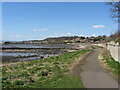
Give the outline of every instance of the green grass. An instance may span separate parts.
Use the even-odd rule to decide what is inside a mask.
[[[18,64],[11,65],[7,66],[3,66],[2,71],[2,87],[5,88],[83,88],[83,85],[81,79],[80,81],[80,77],[76,77],[72,76],[69,75],[70,67],[74,62],[76,58],[78,58],[82,55],[88,52],[93,51],[91,50],[80,50],[82,51],[77,51],[73,52],[65,53],[58,56],[43,59],[31,61],[26,61],[21,62]]]
[[[116,75],[117,76],[119,77],[117,77],[119,82],[120,82],[119,78],[120,80],[120,71],[119,66],[120,68],[120,63],[116,61],[109,55],[108,54],[106,50],[102,55],[103,57],[103,59],[109,68],[111,69],[112,73]]]

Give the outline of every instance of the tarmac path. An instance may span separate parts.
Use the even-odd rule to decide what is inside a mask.
[[[72,70],[74,75],[76,76],[80,76],[82,81],[85,88],[118,88],[119,84],[118,86],[118,81],[109,74],[111,73],[107,73],[109,72],[103,68],[100,64],[99,59],[98,61],[98,56],[101,50],[102,49],[97,49],[88,55],[82,60],[80,60],[80,61]]]

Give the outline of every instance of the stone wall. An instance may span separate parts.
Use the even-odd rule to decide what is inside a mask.
[[[120,62],[120,45],[118,43],[110,42],[111,43],[107,43],[107,49],[109,49],[111,54],[111,55],[114,59],[115,60],[119,62]]]
[[[96,45],[101,46],[107,48],[109,50],[110,50],[111,55],[114,59],[116,61],[120,62],[120,45],[118,43],[110,42],[106,44],[104,43],[105,44],[101,43],[103,44],[98,44]]]

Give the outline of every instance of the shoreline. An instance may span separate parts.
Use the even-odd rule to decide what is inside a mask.
[[[87,47],[82,44],[70,44],[74,47],[62,48],[57,47],[59,48],[16,48],[18,49],[14,48],[10,48],[12,49],[7,48],[2,50],[2,53],[11,53],[9,54],[7,55],[9,56],[2,56],[3,62],[6,63],[10,63],[22,61],[28,61],[40,59],[49,57],[58,55],[68,52],[74,52],[74,51],[86,49],[86,48]],[[29,53],[33,53],[34,55],[29,54]],[[21,54],[22,52],[22,55],[18,55],[18,54]],[[16,52],[17,55],[14,55]],[[13,54],[14,56],[12,56]]]

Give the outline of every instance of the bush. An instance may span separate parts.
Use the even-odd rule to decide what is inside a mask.
[[[13,86],[14,84],[15,86],[18,85],[24,85],[24,82],[20,80],[17,80],[13,82]]]
[[[43,71],[38,75],[43,76],[48,76],[48,71]]]
[[[4,81],[2,81],[2,87],[10,88],[9,87],[11,86],[11,82],[8,80]]]
[[[55,62],[52,64],[59,64],[59,62]]]
[[[2,76],[2,80],[7,80],[9,78],[6,76]]]

